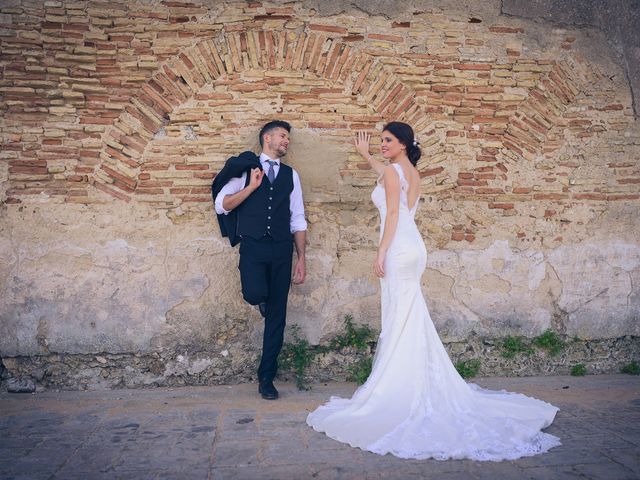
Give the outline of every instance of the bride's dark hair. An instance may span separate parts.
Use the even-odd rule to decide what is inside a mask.
[[[414,134],[412,127],[405,123],[394,121],[384,125],[383,131],[388,131],[392,134],[406,147],[407,157],[414,166],[416,165],[421,156],[421,150],[419,146],[419,142],[415,141]]]

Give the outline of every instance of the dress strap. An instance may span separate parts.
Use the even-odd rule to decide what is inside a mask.
[[[403,190],[407,190],[409,185],[409,184],[404,175],[404,172],[401,166],[396,163],[392,164],[398,173],[400,180],[401,186]]]

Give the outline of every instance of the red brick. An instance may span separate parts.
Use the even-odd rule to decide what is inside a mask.
[[[95,181],[94,187],[101,191],[126,202],[130,202],[130,197],[101,183]]]
[[[381,34],[369,33],[371,34],[367,34],[368,39],[387,41],[395,43],[402,43],[404,40],[404,38],[400,36],[390,35]]]
[[[202,179],[213,179],[216,175],[217,172],[202,172],[204,173],[197,172],[199,173],[194,173],[193,177],[195,178]]]
[[[460,186],[485,186],[489,184],[485,181],[471,180],[462,179],[458,179],[456,183]]]
[[[200,203],[211,202],[211,198],[210,196],[202,197],[182,196],[177,197],[183,201],[183,202],[188,203],[194,202],[195,203]]]
[[[522,156],[523,154],[523,150],[518,147],[513,143],[508,141],[504,141],[504,145],[511,150],[517,153]]]
[[[489,28],[489,31],[495,33],[523,33],[525,29],[516,27],[496,26],[494,26]]]
[[[169,165],[165,163],[145,163],[141,165],[141,169],[144,171],[160,171],[167,170],[169,169]]]
[[[309,29],[315,31],[321,31],[337,33],[342,34],[347,34],[348,32],[347,28],[330,25],[313,24],[309,24]]]
[[[462,70],[471,70],[486,71],[491,70],[491,66],[490,64],[478,63],[458,63],[453,65],[454,70],[455,69]]]
[[[496,178],[496,174],[492,173],[478,173],[480,174],[476,174],[474,178],[479,179],[494,179]]]
[[[106,165],[101,165],[101,169],[105,172],[112,178],[121,182],[127,185],[132,188],[135,188],[136,184],[136,180],[128,177],[112,169]]]
[[[46,166],[42,167],[43,166],[9,166],[9,173],[16,174],[41,174],[45,175],[49,173]]]
[[[623,108],[624,108],[622,104],[609,104],[599,109],[603,111],[618,110],[623,110]]]
[[[258,21],[263,20],[288,20],[292,18],[292,16],[290,15],[257,15],[253,18]],[[236,29],[239,30],[243,30],[245,27],[242,25],[238,25]],[[225,30],[227,30],[227,27],[230,27],[230,25],[225,25]]]
[[[489,208],[492,209],[500,209],[507,210],[514,209],[514,204],[512,203],[489,203]]]
[[[145,195],[160,195],[164,194],[164,190],[160,188],[144,188],[140,187],[135,190],[135,194],[140,195],[144,194]]]
[[[538,193],[533,195],[534,200],[563,200],[568,198],[568,195],[566,195],[558,193]]]
[[[577,200],[606,200],[607,198],[608,197],[604,194],[596,193],[577,193],[573,195],[573,198]]]
[[[606,200],[614,201],[623,200],[635,200],[640,199],[640,194],[614,194],[610,195],[607,195]]]
[[[498,188],[491,188],[487,187],[489,188],[476,188],[475,192],[478,194],[488,195],[499,194],[503,194],[505,190]]]
[[[429,176],[433,176],[438,174],[445,170],[444,169],[443,167],[439,166],[440,167],[437,167],[420,171],[420,177],[423,178]]]
[[[194,164],[190,165],[176,164],[175,167],[176,170],[208,170],[209,166],[205,164]]]

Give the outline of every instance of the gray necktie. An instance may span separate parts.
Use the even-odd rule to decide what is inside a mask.
[[[267,174],[268,180],[269,178],[270,183],[273,183],[275,179],[275,174],[274,167],[277,163],[276,161],[268,160],[267,161],[269,164],[269,168]]]

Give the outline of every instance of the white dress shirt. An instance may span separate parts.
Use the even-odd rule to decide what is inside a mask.
[[[290,229],[292,234],[298,231],[305,231],[307,228],[307,223],[305,219],[303,199],[301,185],[299,175],[293,168],[293,189],[290,195]],[[223,208],[223,201],[225,196],[235,194],[245,188],[246,176],[246,172],[240,177],[234,177],[222,188],[216,197],[215,202],[215,209],[218,214],[228,214],[229,212]],[[280,159],[271,159],[265,153],[261,153],[260,159],[265,175],[270,167],[268,160],[275,160],[277,163],[273,166],[275,178],[277,177],[280,167]]]

